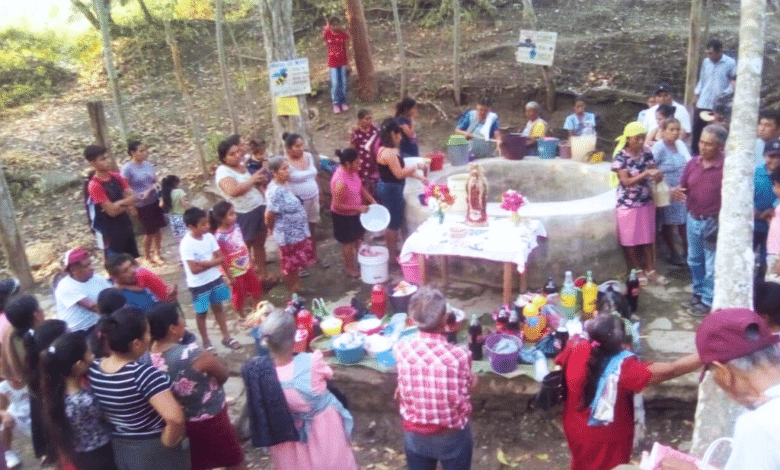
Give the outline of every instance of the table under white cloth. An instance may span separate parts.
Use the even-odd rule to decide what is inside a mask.
[[[464,225],[465,214],[445,212],[444,222],[440,224],[438,216],[433,216],[426,220],[404,243],[401,254],[402,260],[407,254],[442,255],[484,259],[493,261],[516,263],[518,273],[523,273],[530,253],[538,246],[538,237],[547,237],[547,231],[540,220],[524,218],[517,227],[511,219],[509,212],[499,209],[497,203],[489,203],[488,208],[488,225],[484,227],[474,227],[466,226],[466,236],[461,238],[453,238],[450,229],[453,225]]]

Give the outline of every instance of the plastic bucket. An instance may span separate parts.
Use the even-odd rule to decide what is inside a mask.
[[[398,296],[390,295],[389,297],[391,306],[396,314],[401,313],[408,313],[409,304],[411,297],[414,293],[402,296]]]
[[[590,154],[596,150],[596,135],[589,135],[587,136],[574,136],[570,137],[571,154],[571,158],[576,161],[582,162],[586,162]]]
[[[420,285],[420,273],[417,255],[409,253],[405,257],[397,259],[401,268],[404,279],[408,282],[416,285]]]
[[[538,151],[541,159],[553,159],[557,156],[557,152],[559,141],[559,139],[552,137],[548,137],[543,139],[539,139],[537,142]]]
[[[455,201],[449,210],[452,212],[460,212],[465,213],[467,209],[467,203],[466,182],[469,175],[465,173],[449,176],[447,179],[447,185],[450,191],[450,194],[455,197]]]
[[[519,337],[497,333],[492,333],[486,337],[484,344],[484,348],[487,354],[491,368],[497,373],[504,374],[512,372],[517,369],[517,359],[520,353],[522,346],[522,342]],[[511,353],[497,353],[493,349],[501,339],[509,339],[517,344],[517,350]]]
[[[527,142],[527,138],[518,133],[511,133],[502,138],[502,155],[506,158],[512,160],[519,160],[523,159],[526,153]]]
[[[365,283],[372,284],[387,282],[389,279],[388,267],[389,253],[387,247],[375,246],[369,250],[377,254],[370,256],[365,256],[358,252],[358,260],[361,270],[361,280]]]
[[[436,152],[438,153],[433,153],[429,155],[430,161],[430,170],[431,172],[435,171],[439,171],[443,169],[444,158],[444,154]]]
[[[560,158],[565,159],[571,159],[572,157],[572,152],[571,145],[568,143],[561,143],[559,146],[559,154]]]
[[[454,134],[449,137],[447,145],[448,158],[453,166],[459,166],[464,165],[468,162],[469,146],[465,136],[458,134]]]

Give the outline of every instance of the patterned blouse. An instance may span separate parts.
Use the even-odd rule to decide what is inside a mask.
[[[269,185],[267,191],[267,210],[276,214],[274,225],[273,234],[274,242],[280,246],[297,243],[309,237],[310,233],[307,214],[300,199],[294,195],[287,185],[279,185],[276,181],[272,181]]]
[[[651,178],[646,178],[632,186],[625,186],[620,182],[617,193],[618,194],[617,205],[629,208],[638,208],[653,202],[651,183]],[[612,171],[627,170],[629,177],[633,177],[648,169],[655,161],[651,153],[643,150],[643,152],[640,160],[634,159],[624,148],[613,158]]]
[[[350,141],[353,148],[357,149],[358,154],[361,164],[360,163],[359,175],[365,187],[367,181],[378,180],[379,177],[377,168],[376,155],[372,150],[376,142],[379,138],[379,130],[376,126],[372,124],[367,131],[362,131],[358,126],[353,130]],[[364,148],[370,140],[372,144],[369,149]]]
[[[76,452],[89,452],[110,443],[112,430],[104,416],[91,390],[83,390],[78,393],[65,395],[64,401],[65,405],[65,412],[72,434],[73,445]]]
[[[149,353],[149,359],[152,365],[160,371],[169,375],[172,382],[172,391],[183,409],[188,422],[202,421],[216,416],[225,407],[225,393],[223,388],[218,384],[214,378],[193,369],[192,365],[201,353],[201,347],[196,343],[191,343],[187,345],[176,345],[160,353]]]

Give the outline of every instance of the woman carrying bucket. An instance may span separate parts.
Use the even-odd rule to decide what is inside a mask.
[[[465,136],[469,143],[469,151],[477,158],[488,158],[494,156],[496,145],[500,145],[501,141],[501,136],[499,120],[497,114],[490,110],[491,100],[487,97],[481,97],[475,109],[465,112],[460,118],[456,126],[455,133]]]
[[[369,208],[366,204],[376,204],[375,200],[362,185],[358,172],[361,162],[358,158],[358,151],[353,148],[346,148],[335,152],[340,161],[340,165],[333,174],[330,184],[332,197],[331,208],[334,237],[341,245],[344,259],[345,270],[348,277],[355,278],[361,277],[357,262],[357,248],[365,232],[358,215],[367,212]]]

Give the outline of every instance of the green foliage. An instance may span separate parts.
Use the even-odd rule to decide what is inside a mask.
[[[225,139],[225,135],[214,128],[210,128],[205,138],[206,142],[205,141],[204,151],[206,155],[206,158],[209,163],[216,163],[218,160],[217,149],[220,142]]]
[[[40,96],[54,91],[57,85],[73,78],[73,74],[60,65],[63,55],[60,45],[61,41],[54,33],[42,34],[37,34],[11,28],[0,33],[0,110],[28,102]]]

